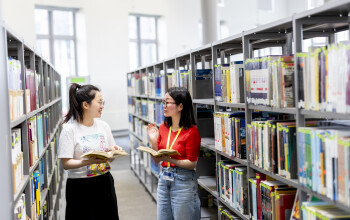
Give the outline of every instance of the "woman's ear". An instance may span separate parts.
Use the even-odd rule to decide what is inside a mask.
[[[85,100],[82,104],[82,108],[83,110],[86,109],[84,110],[88,109],[88,104]]]
[[[183,104],[181,103],[177,106],[179,111],[182,111],[183,109]]]

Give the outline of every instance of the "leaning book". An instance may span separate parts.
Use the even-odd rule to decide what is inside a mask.
[[[147,147],[141,146],[136,149],[142,151],[149,153],[153,156],[155,157],[170,156],[180,156],[180,153],[178,151],[171,149],[162,149],[158,151],[156,151],[149,147]]]
[[[129,154],[123,150],[114,150],[106,152],[104,151],[91,151],[86,153],[81,156],[81,158],[85,158],[94,157],[101,159],[106,159],[117,158],[125,156],[128,156]]]

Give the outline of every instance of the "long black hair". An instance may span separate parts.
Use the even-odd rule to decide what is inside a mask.
[[[194,117],[194,113],[191,96],[186,87],[171,87],[167,92],[174,100],[177,106],[178,105],[182,102],[183,108],[181,112],[181,116],[179,124],[180,127],[184,127],[185,129],[189,129],[192,125],[196,125],[195,119]],[[172,125],[172,121],[171,117],[166,117],[165,116],[164,121],[165,122],[167,127],[173,126]]]
[[[95,98],[96,92],[97,91],[101,91],[96,87],[92,85],[80,85],[76,83],[74,83],[70,86],[69,93],[69,109],[68,114],[67,114],[63,123],[67,122],[72,118],[80,123],[83,119],[83,112],[82,103],[86,101],[89,105],[94,98]]]

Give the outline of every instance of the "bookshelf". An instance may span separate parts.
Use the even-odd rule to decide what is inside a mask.
[[[299,81],[297,68],[294,68],[293,88],[294,106],[284,108],[258,105],[254,105],[246,101],[242,103],[227,103],[215,100],[215,84],[213,75],[212,84],[213,94],[210,96],[198,98],[198,92],[206,89],[198,90],[198,83],[195,79],[196,70],[202,68],[210,68],[214,71],[215,65],[230,63],[235,55],[241,55],[244,61],[254,57],[254,51],[265,48],[280,47],[283,55],[292,55],[303,51],[302,44],[303,40],[319,37],[327,37],[329,44],[335,43],[335,33],[350,29],[349,16],[350,0],[339,0],[330,2],[318,8],[295,14],[251,30],[246,31],[215,42],[209,45],[205,45],[149,66],[127,73],[128,76],[145,69],[162,70],[166,71],[173,68],[177,70],[186,68],[191,70],[190,80],[191,84],[190,90],[196,111],[198,107],[207,106],[215,112],[225,109],[232,111],[239,109],[245,112],[245,123],[250,125],[253,120],[253,112],[283,114],[296,121],[296,128],[305,127],[306,118],[350,120],[350,114],[303,109],[298,106]],[[202,137],[201,146],[215,153],[217,162],[223,159],[238,163],[247,168],[247,178],[254,177],[256,173],[264,174],[298,190],[299,210],[303,210],[301,202],[307,201],[307,196],[313,196],[331,204],[341,210],[348,211],[350,206],[330,198],[302,185],[297,174],[297,178],[290,179],[278,174],[255,165],[248,156],[251,151],[247,150],[247,159],[241,159],[215,149],[214,137]],[[217,216],[212,216],[220,219],[221,213],[220,207],[224,207],[243,219],[251,219],[250,215],[243,214],[221,198],[218,192],[217,173],[216,176],[203,176],[198,179],[198,184],[216,199]],[[248,186],[248,211],[251,207],[251,190]],[[131,114],[133,118],[137,118],[147,123],[151,120]],[[247,100],[246,80],[244,77],[244,100]],[[294,66],[298,65],[297,55],[294,55]],[[135,126],[131,126],[131,136],[136,136],[133,130]],[[141,135],[137,137],[139,143],[144,140]],[[299,143],[299,135],[296,135],[296,143]],[[298,151],[298,144],[296,144],[294,150]],[[147,99],[153,99],[149,95]],[[202,164],[198,163],[198,169]],[[202,129],[199,123],[198,128]],[[133,95],[129,93],[129,98]]]
[[[0,108],[1,114],[0,119],[3,123],[0,127],[1,136],[3,140],[3,153],[0,160],[1,172],[4,178],[0,186],[2,195],[0,200],[1,206],[0,210],[4,219],[14,219],[24,215],[23,209],[26,215],[32,219],[58,219],[58,212],[61,195],[61,186],[63,169],[57,157],[58,138],[61,130],[62,116],[62,104],[60,88],[61,82],[60,76],[51,64],[6,25],[0,24],[0,43],[1,51],[0,55],[1,71],[0,77],[1,85],[1,100],[4,101]],[[12,156],[16,151],[20,156]],[[15,134],[16,129],[21,133]],[[16,143],[20,148],[16,150]],[[37,186],[33,185],[38,181]],[[35,202],[40,201],[40,205]]]

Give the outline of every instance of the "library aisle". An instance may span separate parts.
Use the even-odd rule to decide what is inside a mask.
[[[120,220],[136,220],[140,219],[147,220],[152,220],[156,219],[156,203],[152,199],[152,198],[147,192],[142,184],[140,184],[139,180],[130,168],[130,157],[125,157],[114,160],[111,166],[111,173],[114,178],[117,197],[118,203],[118,208]],[[124,148],[128,152],[130,153],[129,137],[128,136],[124,137],[119,137],[115,138],[116,144]]]

